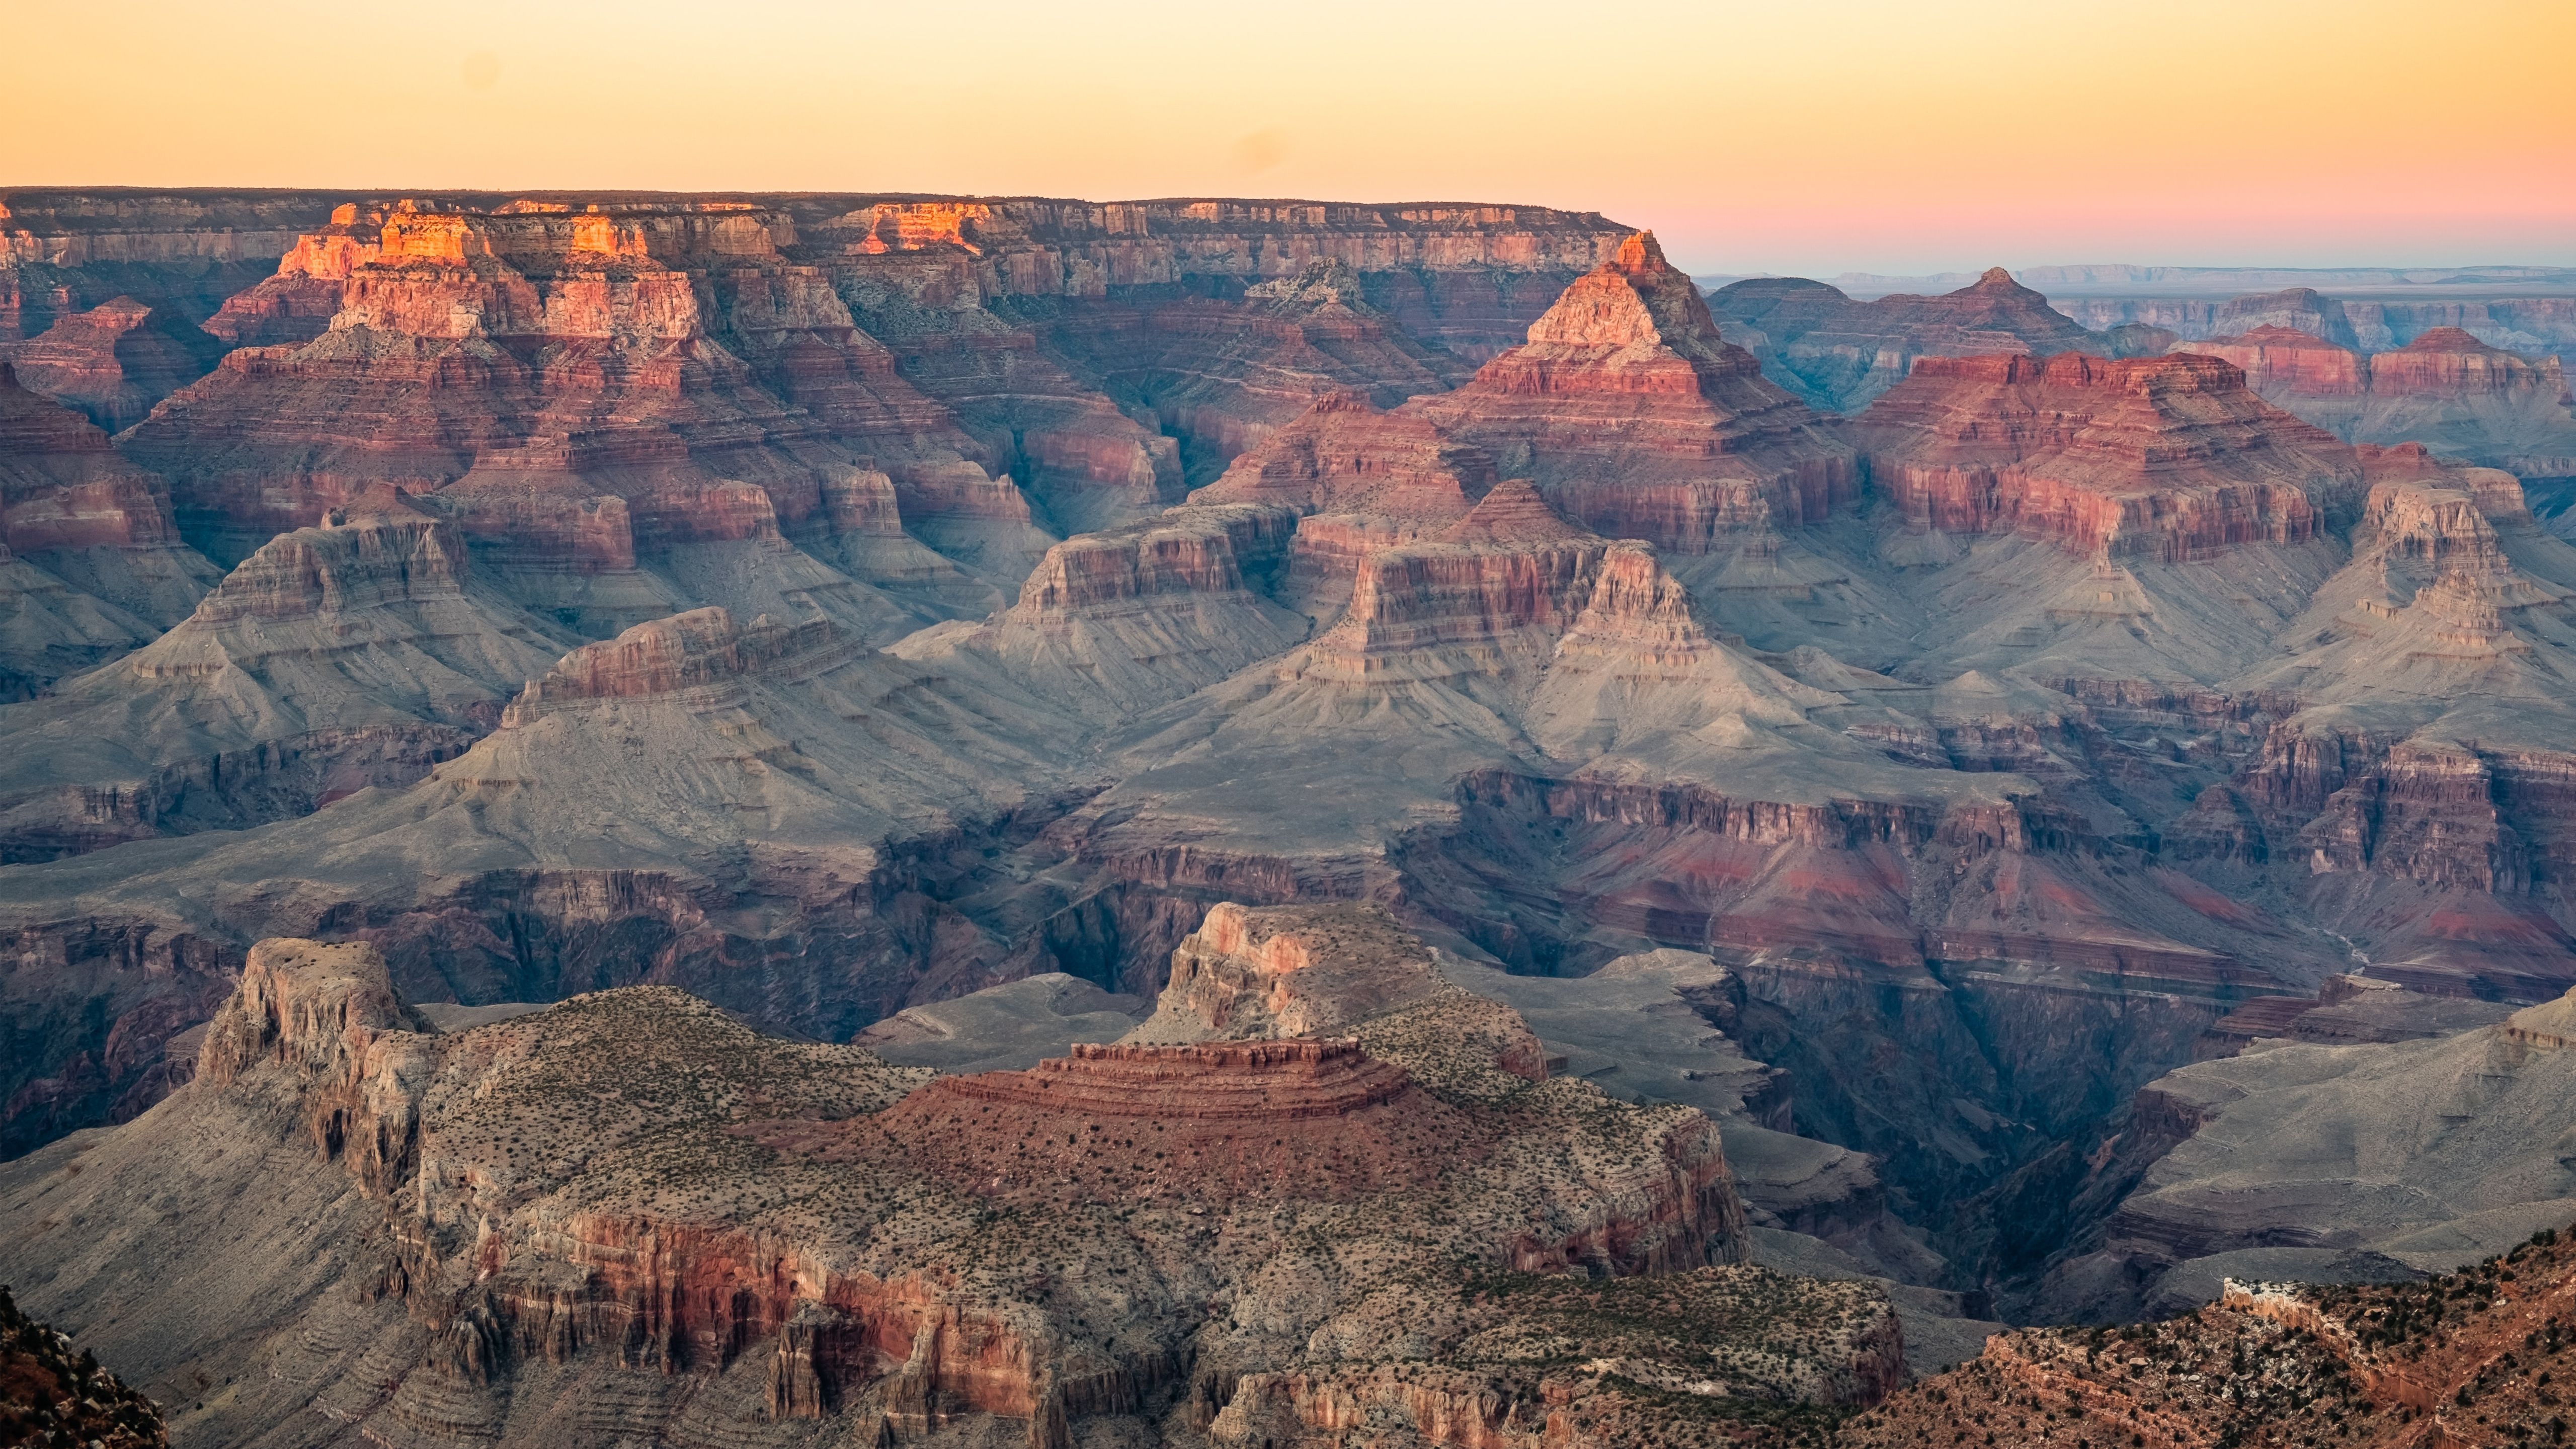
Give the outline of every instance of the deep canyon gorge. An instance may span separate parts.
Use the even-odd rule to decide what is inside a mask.
[[[1951,291],[1860,296],[1802,277],[1694,283],[1644,229],[1520,205],[573,192],[395,193],[0,188],[0,1042],[0,1347],[139,1443],[138,1392],[178,1444],[820,1444],[1235,1449],[1955,1442],[2040,1413],[2069,1441],[2232,1445],[2328,1413],[2354,1443],[2549,1443],[2576,1259],[2576,815],[2576,299],[2366,303],[2293,287],[2204,303],[2053,299],[2001,267]]]

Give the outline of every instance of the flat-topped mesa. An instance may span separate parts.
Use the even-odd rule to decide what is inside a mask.
[[[2313,335],[2269,323],[2242,334],[2182,344],[2179,350],[2219,357],[2245,372],[2249,385],[2268,399],[2360,397],[2370,389],[2370,363],[2358,353]]]
[[[577,701],[642,697],[725,685],[767,664],[828,645],[838,636],[828,620],[815,619],[792,625],[775,624],[764,615],[743,627],[722,607],[706,607],[635,625],[612,639],[585,645],[564,656],[542,679],[532,681],[502,716],[504,729],[525,724],[547,710]]]
[[[1969,533],[2018,532],[2082,553],[2188,560],[2247,544],[2296,544],[2317,536],[2326,513],[2351,506],[2361,488],[2358,462],[2332,435],[2270,407],[2246,386],[2243,372],[2219,359],[2188,354],[2119,361],[2068,353],[1924,359],[1855,424],[1871,459],[1872,485],[1888,494],[1913,528]]]
[[[2400,349],[2373,354],[2368,361],[2370,391],[2376,396],[2455,398],[2479,394],[2533,394],[2553,402],[2565,398],[2568,389],[2560,360],[2553,355],[2530,359],[2488,344],[2459,327],[2430,328]]]
[[[2384,450],[2364,445],[2359,451],[2369,487],[2355,535],[2356,551],[2374,553],[2390,565],[2429,579],[2455,573],[2498,578],[2514,572],[2493,525],[2529,521],[2520,482],[2501,470],[2459,467],[2438,461],[2419,443]]]
[[[2459,327],[2433,327],[2402,348],[2368,353],[2267,324],[2239,335],[2176,344],[2176,350],[2221,356],[2245,368],[2252,386],[2269,400],[2355,444],[2421,442],[2450,455],[2535,478],[2576,473],[2576,413],[2571,413],[2561,362],[2554,356],[2528,358],[2491,346]]]
[[[2238,336],[2271,327],[2320,338],[2328,344],[2358,351],[2361,344],[2341,303],[2311,288],[2293,287],[2279,292],[2238,296],[2219,306],[2211,316],[2207,335],[2215,337]]]
[[[212,371],[224,345],[166,307],[155,307],[121,295],[87,311],[65,314],[41,335],[6,349],[23,387],[77,409],[108,432],[116,432],[142,419],[161,399]]]
[[[1762,377],[1752,354],[1721,340],[1697,289],[1664,259],[1649,233],[1630,236],[1614,259],[1577,282],[1528,330],[1528,342],[1498,356],[1454,392],[1417,399],[1402,409],[1483,450],[1505,471],[1528,475],[1560,512],[1606,535],[1646,539],[1669,551],[1709,552],[1773,526],[1818,521],[1858,496],[1852,455],[1805,405]]]

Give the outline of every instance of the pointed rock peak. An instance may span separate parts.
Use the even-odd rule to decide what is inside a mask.
[[[1623,241],[1616,256],[1610,265],[1623,272],[1634,274],[1657,270],[1671,270],[1654,234],[1649,230],[1632,234]]]
[[[1950,295],[1958,296],[2021,297],[2040,298],[2040,294],[2020,284],[2006,268],[1997,266],[1986,269],[1975,283]]]
[[[1567,288],[1550,310],[1529,328],[1528,339],[1532,344],[1607,347],[1663,345],[1690,357],[1715,357],[1723,347],[1715,321],[1698,289],[1685,274],[1670,265],[1650,231],[1630,234],[1611,260]]]
[[[2452,325],[2428,329],[2400,350],[2408,352],[2427,352],[2493,354],[2503,354],[2505,350],[2491,346],[2464,329]]]
[[[1440,535],[1440,542],[1460,544],[1538,544],[1589,537],[1584,531],[1568,523],[1553,510],[1528,479],[1510,479],[1496,485],[1467,515]]]

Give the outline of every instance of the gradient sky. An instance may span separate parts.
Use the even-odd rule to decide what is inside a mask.
[[[436,6],[125,0],[111,8],[18,6],[0,151],[0,183],[470,188],[843,189],[1123,197],[1231,195],[1515,201],[1593,210],[1658,230],[1676,261],[1697,272],[1912,272],[2089,260],[2191,265],[2576,263],[2576,0],[2125,0],[1563,4],[1386,0],[804,3],[799,0],[624,0],[616,5],[452,0]]]

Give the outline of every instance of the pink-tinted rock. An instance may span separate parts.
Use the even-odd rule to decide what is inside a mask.
[[[1908,379],[1882,396],[1856,426],[1870,454],[1873,486],[1890,497],[1914,528],[1970,533],[2016,531],[2083,553],[2141,554],[2170,561],[2201,557],[2245,544],[2294,544],[2315,536],[2326,511],[2353,503],[2361,482],[2357,462],[2330,435],[2270,407],[2248,388],[2243,372],[2217,359],[2186,356],[2120,361],[2067,352],[2046,359],[2012,355],[1920,361]]]
[[[1712,295],[1709,301],[1734,340],[1751,347],[1781,384],[1821,407],[1855,412],[1906,376],[1917,358],[2109,349],[2069,317],[2049,307],[2046,296],[2018,284],[2003,268],[1992,268],[1972,285],[1937,297],[1895,294],[1857,302],[1831,286],[1799,278],[1755,279],[1731,284]]]
[[[23,387],[75,408],[111,434],[141,420],[160,399],[208,373],[223,349],[223,345],[166,308],[152,308],[129,297],[119,297],[88,311],[63,317],[41,335],[6,349]]]

